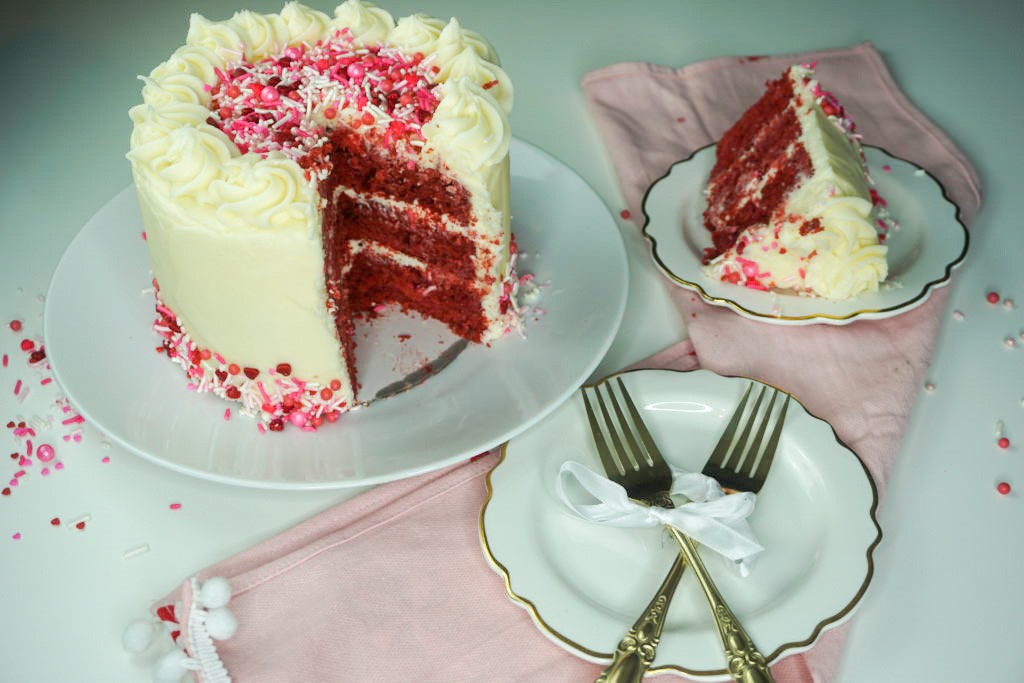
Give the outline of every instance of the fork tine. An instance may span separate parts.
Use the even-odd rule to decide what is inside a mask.
[[[751,477],[756,481],[762,484],[766,479],[777,449],[791,396],[787,393],[772,433],[766,446],[757,469]],[[767,421],[767,416],[766,414],[765,424]]]
[[[741,418],[752,388],[754,383],[749,383],[732,415],[730,421],[709,458],[708,464],[717,467],[724,467],[730,452],[730,447],[732,440]]]
[[[668,467],[645,423],[623,382],[621,377],[616,377],[616,382],[620,390],[621,395],[634,424],[636,430],[626,430],[630,435],[635,431],[643,445],[642,449],[634,440],[634,444],[638,450],[646,453],[650,465],[660,468]]]
[[[646,456],[644,450],[636,440],[635,431],[627,420],[622,411],[621,404],[614,392],[614,386],[612,382],[608,382],[604,386],[615,416],[618,429],[628,447],[624,451],[624,457],[628,458],[633,467],[638,470],[651,463]],[[617,378],[622,389],[624,392],[624,386],[621,386],[621,379]],[[609,422],[611,417],[609,414]]]
[[[608,473],[618,472],[620,476],[624,476],[625,470],[612,454],[608,447],[608,443],[603,435],[603,431],[596,415],[588,394],[587,388],[583,388],[582,394],[587,414],[595,444],[604,469]],[[595,387],[590,390],[595,392],[599,398],[601,398]]]
[[[756,450],[758,442],[750,440],[751,432],[757,419],[765,393],[767,387],[762,386],[753,406],[746,420],[739,438],[730,453],[728,460],[732,460],[735,455],[735,461],[732,465],[732,469],[738,472],[741,471],[748,458],[748,450]],[[755,454],[750,457],[756,457],[756,452]],[[749,447],[753,444],[753,449]]]
[[[608,394],[608,399],[612,404],[615,410],[619,410],[617,403],[614,398],[607,383],[601,383],[594,388],[599,408],[611,442],[613,450],[621,465],[622,471],[628,476],[628,472],[637,472],[638,464],[632,449],[626,448],[619,430],[624,433],[626,437],[631,438],[630,429],[621,420],[617,421],[613,419],[611,412],[606,403],[604,394]],[[620,429],[616,428],[616,423],[620,425]]]
[[[754,422],[758,422],[758,428],[742,466],[738,463],[735,469],[753,472],[757,461],[758,453],[763,443],[764,435],[771,418],[774,405],[778,392],[774,387],[763,386],[761,390],[761,394],[757,404],[749,417],[748,431]],[[770,395],[769,402],[763,413],[758,412],[760,400],[767,391]]]

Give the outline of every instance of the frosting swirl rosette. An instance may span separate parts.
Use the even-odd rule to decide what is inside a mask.
[[[442,80],[456,80],[465,78],[482,87],[492,94],[506,113],[511,113],[513,102],[513,87],[511,81],[505,72],[497,65],[480,57],[479,53],[470,46],[466,46],[460,53],[445,64],[441,69],[439,76]]]
[[[380,8],[365,4],[359,0],[348,0],[335,9],[335,19],[331,22],[332,26],[338,29],[348,29],[353,37],[353,43],[360,46],[378,44],[384,42],[395,26],[394,20],[390,13]]]
[[[330,24],[330,18],[324,13],[311,9],[296,2],[290,2],[285,6],[280,15],[286,31],[286,44],[313,43],[327,35]]]
[[[273,154],[264,159],[259,159],[253,155],[239,157],[226,164],[220,178],[211,183],[209,196],[215,208],[217,218],[227,227],[245,229],[251,227],[262,229],[281,229],[294,226],[306,226],[314,217],[308,191],[308,184],[293,162],[279,154]]]
[[[155,68],[148,78],[144,78],[143,99],[147,104],[158,104],[174,102],[192,102],[198,104],[206,104],[205,86],[215,79],[214,65],[219,61],[211,50],[203,46],[182,46],[168,60]]]
[[[442,87],[443,96],[432,119],[423,129],[424,134],[432,144],[451,155],[450,161],[471,169],[496,164],[507,155],[511,139],[509,123],[502,107],[486,90],[467,79],[462,78],[446,82]]]
[[[444,22],[438,19],[421,13],[417,13],[400,19],[388,37],[387,42],[412,53],[419,52],[425,55],[435,52],[440,35],[445,26]]]

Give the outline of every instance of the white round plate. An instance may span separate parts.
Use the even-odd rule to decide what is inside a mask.
[[[503,458],[489,476],[489,496],[481,515],[481,537],[490,562],[505,578],[509,595],[529,611],[540,630],[566,649],[590,661],[608,662],[617,644],[650,599],[674,559],[677,548],[669,535],[658,529],[621,529],[584,521],[559,500],[555,487],[560,466],[571,459],[602,473],[579,392],[543,420],[511,440],[504,448]],[[872,554],[882,535],[876,520],[877,490],[860,460],[836,436],[829,424],[813,416],[795,401],[790,406],[776,457],[749,521],[764,549],[747,578],[741,578],[721,557],[707,551],[701,554],[723,595],[769,661],[809,649],[822,631],[844,621],[858,604],[873,574]],[[620,374],[665,458],[686,470],[700,471],[712,450],[749,380],[723,377],[707,371],[642,370]],[[721,645],[702,592],[691,575],[684,575],[672,602],[653,670],[726,681]]]
[[[533,273],[542,286],[537,306],[543,309],[525,320],[526,340],[513,333],[487,347],[471,345],[438,374],[410,390],[348,414],[336,424],[313,433],[293,430],[260,435],[252,419],[238,414],[225,421],[224,410],[239,404],[189,392],[182,369],[154,352],[160,341],[150,327],[155,317],[149,258],[134,189],[129,186],[96,214],[70,244],[52,279],[45,310],[44,327],[48,354],[58,381],[86,419],[130,451],[180,472],[225,483],[268,488],[309,489],[367,485],[422,473],[467,459],[507,440],[564,401],[590,374],[609,347],[624,312],[627,288],[627,260],[618,228],[602,201],[578,175],[548,154],[518,139],[511,146],[513,228],[519,245],[520,273]],[[400,345],[409,356],[389,359],[395,366],[423,359],[408,345]],[[437,354],[437,340],[426,334],[432,353]]]
[[[935,288],[948,283],[953,269],[963,261],[968,247],[968,232],[958,218],[958,210],[935,179],[917,166],[897,158],[876,147],[864,146],[868,165],[879,192],[900,226],[887,237],[889,274],[879,291],[840,302],[780,292],[763,292],[711,279],[702,272],[701,259],[704,249],[711,246],[710,234],[704,226],[702,215],[706,205],[704,188],[715,159],[716,147],[712,144],[673,166],[668,174],[654,183],[643,202],[647,221],[642,231],[651,243],[654,261],[671,280],[698,293],[707,303],[729,307],[745,317],[766,322],[791,325],[820,323],[845,324],[857,319],[883,318],[905,312],[921,305]]]

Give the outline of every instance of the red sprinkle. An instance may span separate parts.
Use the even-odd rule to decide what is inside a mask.
[[[290,363],[279,363],[275,369],[278,374],[285,376],[290,376],[292,369]]]
[[[989,303],[994,304],[998,303],[1000,300],[1000,296],[996,291],[991,291],[986,294],[986,299]]]
[[[631,217],[631,212],[627,209],[623,209],[620,213],[621,218],[625,220],[629,220]]]
[[[1000,437],[997,442],[998,447],[1002,449],[1006,449],[1010,447],[1010,440],[1006,437]]]
[[[20,344],[20,348],[24,351],[30,351],[35,348],[35,344],[32,340],[28,339],[24,339]]]
[[[22,321],[15,319],[9,322],[9,326],[12,331],[17,332],[21,330],[23,326]]]
[[[61,522],[59,518],[60,517],[55,517],[50,520],[50,524],[55,527],[60,526]]]
[[[338,391],[342,385],[339,379],[332,379],[329,385],[333,391]]]
[[[247,378],[251,379],[255,379],[259,374],[259,370],[255,368],[249,367],[245,367],[243,372]]]
[[[75,528],[79,530],[84,530],[86,525],[85,521],[81,521],[75,524]]]
[[[998,492],[1002,495],[1006,495],[1010,493],[1012,489],[1011,485],[1007,482],[999,482],[996,488]]]
[[[177,510],[181,509],[182,505],[179,503],[172,503],[169,505],[169,509],[173,510]]]

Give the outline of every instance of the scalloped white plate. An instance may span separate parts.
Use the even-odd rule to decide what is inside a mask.
[[[505,446],[502,460],[489,476],[489,497],[481,514],[481,538],[492,565],[504,576],[510,596],[529,611],[539,629],[556,643],[589,661],[605,662],[646,604],[673,561],[677,548],[669,536],[656,529],[619,529],[587,522],[566,509],[553,488],[562,462],[573,459],[599,472],[601,468],[579,392],[570,400]],[[701,553],[720,590],[764,654],[772,661],[809,649],[823,631],[847,620],[861,599],[873,574],[872,554],[882,535],[874,515],[878,501],[876,488],[858,457],[839,441],[830,425],[792,402],[775,460],[750,522],[764,548],[748,578],[740,578],[717,554]],[[749,380],[719,376],[708,371],[639,370],[621,375],[666,459],[695,472],[703,467]],[[653,669],[707,679],[727,680],[720,642],[704,598],[693,576],[684,575],[672,602]]]
[[[336,424],[313,433],[294,430],[260,435],[253,420],[238,414],[225,422],[224,409],[239,404],[187,391],[185,373],[154,350],[160,341],[151,328],[154,316],[149,254],[141,237],[142,225],[133,187],[127,188],[97,213],[71,243],[53,275],[43,321],[48,354],[59,382],[83,416],[122,446],[158,464],[192,476],[236,485],[285,489],[319,489],[366,485],[410,476],[459,462],[497,445],[537,421],[570,396],[595,368],[611,343],[623,315],[627,290],[627,261],[619,230],[603,202],[577,174],[548,154],[520,140],[513,140],[511,151],[513,229],[519,245],[521,273],[532,272],[543,285],[538,304],[544,312],[526,319],[526,340],[513,333],[487,347],[471,345],[440,372],[410,390],[348,414]],[[399,319],[375,332],[384,337],[408,332],[414,336],[369,359],[379,366],[414,369],[443,350],[435,330],[425,329],[422,321]],[[357,350],[361,371],[368,359]]]
[[[890,211],[900,226],[887,237],[889,276],[877,292],[838,302],[792,294],[758,291],[709,278],[701,270],[703,249],[711,246],[710,234],[704,226],[702,215],[706,205],[703,189],[715,159],[715,144],[672,166],[668,174],[654,183],[643,201],[647,221],[642,231],[651,243],[653,260],[672,281],[698,293],[707,303],[729,307],[743,316],[765,322],[790,325],[821,323],[846,324],[855,320],[891,317],[922,305],[934,289],[948,283],[954,268],[961,264],[968,250],[968,232],[958,218],[957,209],[935,179],[917,166],[897,158],[876,147],[864,146],[868,165],[879,192],[888,202]]]

